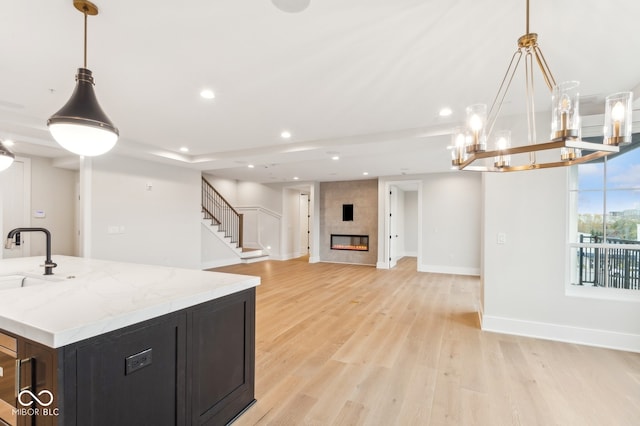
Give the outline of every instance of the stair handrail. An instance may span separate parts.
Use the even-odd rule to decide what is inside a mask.
[[[236,244],[236,246],[241,248],[243,245],[243,214],[236,211],[233,206],[202,176],[202,209],[207,217],[215,221],[219,226],[219,230],[224,232],[226,236],[231,238],[231,242]]]

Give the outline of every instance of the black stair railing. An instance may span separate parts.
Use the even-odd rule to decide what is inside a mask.
[[[243,244],[243,215],[237,212],[213,186],[202,176],[202,209],[204,213],[204,218],[212,220],[212,224],[218,225],[218,229],[224,233],[225,237],[229,237],[232,243],[241,248]]]

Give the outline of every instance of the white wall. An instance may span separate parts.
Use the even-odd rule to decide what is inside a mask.
[[[567,241],[569,216],[568,169],[559,168],[504,174],[486,174],[484,180],[484,226],[483,329],[609,347],[640,351],[640,302],[604,300],[566,295],[568,255]],[[506,244],[497,244],[497,233],[505,233]]]
[[[112,260],[173,266],[199,269],[201,257],[201,173],[198,171],[112,155],[93,158],[92,178],[91,231],[92,242],[91,257]],[[151,184],[151,191],[146,186]]]
[[[283,193],[283,225],[281,231],[281,238],[282,244],[280,256],[284,259],[291,259],[301,256],[300,247],[300,190],[292,188],[284,188]]]
[[[473,172],[451,172],[426,175],[423,182],[423,231],[422,235],[423,251],[423,257],[419,266],[419,271],[432,272],[474,275],[480,275],[480,254],[481,242],[480,238],[482,190],[480,174]]]
[[[235,207],[237,204],[237,189],[238,183],[236,180],[224,179],[208,173],[203,173],[203,177],[226,199],[228,203]]]
[[[243,246],[249,248],[262,249],[273,258],[277,259],[280,255],[281,249],[280,245],[281,235],[280,229],[281,225],[281,216],[274,212],[258,207],[239,207],[235,209],[243,215],[243,228],[244,232],[243,237]]]
[[[78,173],[75,171],[53,167],[51,163],[51,159],[39,157],[31,157],[31,227],[45,227],[52,233],[52,253],[64,255],[77,255],[76,240],[76,206],[77,202],[76,195],[76,189]],[[40,233],[34,233],[32,238],[31,255],[45,255],[45,237]],[[41,209],[45,214],[45,218],[35,218],[33,212]]]
[[[260,206],[277,213],[282,214],[283,212],[282,197],[282,187],[277,185],[273,186],[260,184],[260,183],[240,181],[237,185],[237,205],[241,207],[244,206]]]
[[[407,256],[417,257],[418,249],[418,191],[405,191],[404,194],[404,255]]]
[[[210,221],[204,221],[201,225],[200,229],[201,235],[201,262],[200,269],[208,269],[240,263],[240,258],[229,245],[225,244],[219,237],[214,234],[214,230],[210,226]]]

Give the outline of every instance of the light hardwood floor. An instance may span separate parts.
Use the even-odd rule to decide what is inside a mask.
[[[306,260],[272,261],[214,269],[220,271],[262,276],[262,284],[257,291],[256,346],[256,402],[233,426],[260,425],[617,425],[640,425],[640,354],[486,332],[480,331],[477,313],[479,278],[416,272],[415,259],[404,258],[394,270],[379,270],[372,267],[321,263],[309,264]]]

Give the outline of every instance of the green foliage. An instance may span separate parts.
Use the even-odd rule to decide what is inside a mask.
[[[638,241],[638,224],[640,224],[640,218],[636,217],[610,217],[607,223],[607,238],[611,238]],[[603,215],[597,214],[580,214],[578,220],[578,232],[594,236],[603,237],[604,224]]]
[[[607,236],[610,238],[615,238],[627,240],[637,240],[637,226],[640,222],[637,218],[629,218],[621,217],[623,218],[618,218],[607,225]]]

